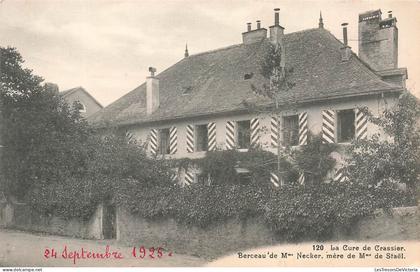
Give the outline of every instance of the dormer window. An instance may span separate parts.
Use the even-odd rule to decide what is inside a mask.
[[[183,87],[182,90],[182,95],[187,95],[191,93],[192,91],[192,87],[190,86],[186,86],[188,87]]]
[[[80,106],[79,112],[82,113],[86,113],[87,112],[87,108],[86,107],[83,103],[79,102]]]
[[[254,74],[252,72],[250,73],[246,73],[244,76],[244,80],[248,80],[252,78]]]

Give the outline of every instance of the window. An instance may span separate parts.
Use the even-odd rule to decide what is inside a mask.
[[[298,119],[298,115],[291,115],[293,116],[289,116],[283,117],[283,139],[284,145],[289,146],[294,146],[298,145],[299,141],[299,130]]]
[[[84,113],[86,113],[87,110],[86,107],[83,103],[79,102],[80,103],[80,107],[79,112]]]
[[[238,179],[240,184],[249,184],[247,185],[251,184],[252,178],[250,173],[241,173],[239,174],[238,175]]]
[[[191,94],[192,90],[192,87],[190,86],[185,86],[187,87],[183,87],[182,90],[182,95],[187,95]]]
[[[253,77],[253,73],[246,73],[244,76],[244,80],[248,80],[252,78]]]
[[[237,124],[237,138],[238,148],[241,149],[248,149],[250,146],[250,120],[245,120],[247,121],[238,121]]]
[[[159,153],[162,154],[169,154],[170,152],[170,135],[169,128],[164,128],[166,129],[160,129],[159,132]]]
[[[197,182],[201,184],[205,184],[210,185],[210,180],[208,175],[205,175],[201,173],[200,173],[196,176],[197,178]]]
[[[355,135],[355,114],[353,109],[349,109],[347,110],[342,110],[337,112],[337,140],[339,143],[348,142],[352,141],[354,139]]]
[[[207,125],[197,125],[196,127],[195,125],[196,143],[196,151],[207,151],[208,149],[208,132]]]

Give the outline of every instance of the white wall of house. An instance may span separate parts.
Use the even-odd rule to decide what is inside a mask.
[[[203,125],[213,121],[216,125],[216,135],[217,147],[221,149],[226,149],[226,121],[236,121],[249,120],[253,118],[259,118],[260,126],[260,145],[266,150],[276,153],[276,148],[271,146],[271,136],[270,132],[271,126],[271,118],[272,114],[265,113],[259,114],[241,114],[210,117],[199,119],[188,119],[170,122],[166,122],[156,123],[151,126],[136,125],[126,128],[134,138],[142,142],[148,141],[151,129],[162,129],[174,126],[177,128],[177,153],[170,155],[165,155],[166,158],[171,158],[175,159],[184,158],[200,158],[205,155],[205,151],[197,152],[195,151],[191,153],[187,152],[187,125]],[[332,110],[336,111],[348,109],[355,109],[359,107],[367,107],[375,115],[379,115],[386,108],[392,107],[395,103],[397,95],[388,95],[384,97],[380,95],[374,95],[364,97],[333,100],[303,105],[295,110],[284,111],[281,115],[286,116],[306,112],[308,127],[312,134],[320,134],[322,130],[322,110]],[[367,132],[368,137],[376,133],[380,132],[379,128],[371,123],[368,123]],[[148,144],[149,151],[150,153],[150,144]],[[340,160],[339,156],[335,158]]]

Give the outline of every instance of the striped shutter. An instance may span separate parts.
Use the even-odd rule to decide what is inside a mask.
[[[174,126],[170,128],[170,154],[175,154],[177,151],[177,127]]]
[[[151,129],[150,132],[150,150],[152,155],[156,155],[157,154],[158,146],[158,130],[156,129]]]
[[[226,149],[229,150],[234,149],[235,147],[235,122],[233,121],[227,121],[226,126]]]
[[[298,114],[299,132],[299,145],[306,145],[308,140],[308,132],[307,117],[307,113],[305,112]]]
[[[278,137],[279,121],[278,123],[277,117],[271,117],[271,130],[270,128],[271,134],[271,146],[273,147],[277,147]]]
[[[277,174],[272,172],[270,174],[270,182],[273,183],[273,184],[275,187],[279,187],[280,185],[280,180]]]
[[[190,153],[194,152],[194,126],[192,125],[187,125],[186,133],[187,147],[187,152]]]
[[[192,185],[190,184],[194,183],[194,173],[190,171],[186,171],[185,173],[184,180],[184,185]]]
[[[301,172],[299,175],[299,176],[298,180],[299,184],[303,185],[305,182],[305,176],[304,172]]]
[[[178,183],[178,175],[176,171],[173,171],[170,176],[171,181],[174,183]]]
[[[337,182],[341,182],[348,181],[348,177],[346,175],[344,171],[344,168],[339,168],[335,170],[335,172],[333,180]]]
[[[208,135],[208,151],[215,151],[216,149],[216,124],[212,122],[207,125]]]
[[[335,111],[331,110],[323,110],[322,113],[322,139],[323,143],[334,143],[335,141],[335,123],[336,115]]]
[[[250,120],[251,134],[251,146],[253,147],[257,147],[259,143],[260,135],[260,129],[259,120],[258,118],[254,118]]]
[[[128,143],[132,143],[135,142],[135,138],[133,134],[129,131],[128,130],[125,132],[125,136],[126,138]]]
[[[355,109],[355,128],[356,140],[362,140],[367,138],[367,118],[365,114],[359,109]]]

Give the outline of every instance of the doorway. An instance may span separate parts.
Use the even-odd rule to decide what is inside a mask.
[[[104,203],[103,210],[103,235],[104,239],[116,239],[116,208],[115,204],[107,202],[108,203]]]

